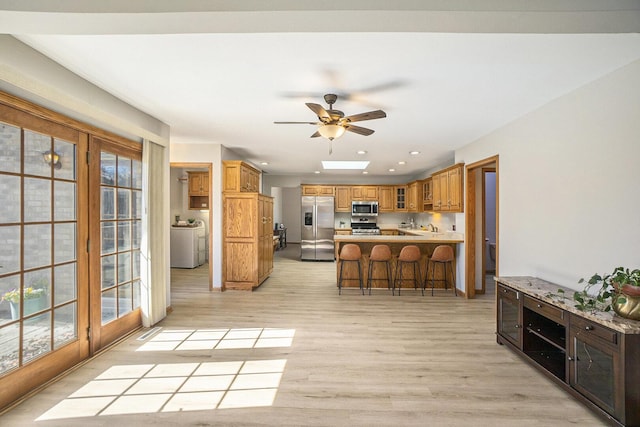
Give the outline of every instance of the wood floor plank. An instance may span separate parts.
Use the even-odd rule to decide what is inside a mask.
[[[330,262],[299,262],[299,246],[289,244],[287,249],[276,252],[273,275],[253,292],[233,291],[208,293],[207,266],[191,270],[172,270],[172,314],[160,323],[161,331],[246,328],[272,328],[295,329],[291,347],[177,350],[137,352],[146,341],[136,341],[143,330],[0,417],[0,426],[25,426],[148,425],[155,426],[195,425],[238,426],[561,426],[603,426],[603,422],[562,390],[495,340],[495,303],[492,289],[474,301],[454,297],[451,291],[436,290],[435,297],[408,289],[395,296],[385,289],[375,289],[371,297],[347,288],[339,297],[335,282],[335,264]],[[140,413],[91,416],[43,421],[34,421],[113,365],[161,364],[272,360],[287,360],[271,406],[172,412],[159,412],[140,407]]]

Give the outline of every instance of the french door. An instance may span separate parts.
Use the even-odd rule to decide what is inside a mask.
[[[87,153],[88,134],[0,103],[0,375],[0,408],[89,356],[88,323],[88,258],[86,243],[88,237],[87,182],[88,169],[80,154]]]
[[[141,148],[139,144],[123,145],[93,136],[90,138],[89,173],[90,198],[89,209],[89,233],[90,281],[90,296],[91,348],[94,352],[106,346],[130,331],[140,326],[141,322],[140,308],[140,255],[142,207],[142,177]]]

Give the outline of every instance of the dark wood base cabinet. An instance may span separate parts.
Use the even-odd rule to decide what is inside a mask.
[[[497,342],[510,348],[614,426],[640,427],[640,322],[621,318],[611,313],[582,312],[574,308],[572,299],[559,297],[558,289],[563,289],[566,295],[573,295],[572,290],[532,277],[498,277],[497,281]]]

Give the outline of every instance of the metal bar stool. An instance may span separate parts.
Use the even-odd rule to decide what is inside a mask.
[[[407,280],[412,280],[414,283],[414,290],[420,285],[421,277],[419,262],[421,258],[420,249],[415,245],[407,245],[402,248],[397,260],[398,262],[396,269],[396,277],[393,284],[393,289],[392,293],[395,294],[396,282],[399,282],[398,289],[398,295],[400,295],[401,289],[402,281]],[[413,270],[413,279],[403,279],[403,264],[412,264]],[[416,274],[416,267],[418,273]]]
[[[359,286],[362,293],[364,295],[363,283],[362,279],[361,266],[360,260],[362,256],[361,251],[359,246],[355,244],[345,244],[341,249],[339,256],[341,261],[338,282],[339,291],[339,295],[341,294],[342,284],[342,280],[359,280]],[[358,271],[358,278],[343,278],[343,268],[346,262],[356,262]]]
[[[367,283],[367,287],[370,296],[371,294],[372,281],[377,280],[386,280],[388,283],[388,289],[391,289],[392,281],[390,262],[392,255],[389,246],[385,244],[374,245],[371,251],[369,258]],[[373,266],[375,262],[381,263],[385,263],[387,276],[386,278],[372,278],[373,272]]]
[[[422,292],[423,294],[427,284],[429,273],[429,263],[433,263],[431,283],[432,285],[432,296],[433,296],[435,281],[435,272],[437,264],[442,264],[444,269],[444,280],[438,278],[438,281],[444,281],[444,288],[447,289],[448,280],[447,279],[447,264],[451,272],[453,283],[452,287],[453,287],[455,295],[457,296],[457,291],[455,277],[455,273],[453,269],[454,252],[452,247],[447,245],[438,245],[435,249],[431,257],[427,262],[427,271],[425,276],[425,280]]]

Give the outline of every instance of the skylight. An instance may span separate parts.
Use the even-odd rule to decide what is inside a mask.
[[[362,170],[367,168],[369,161],[322,161],[323,168],[327,170]]]

